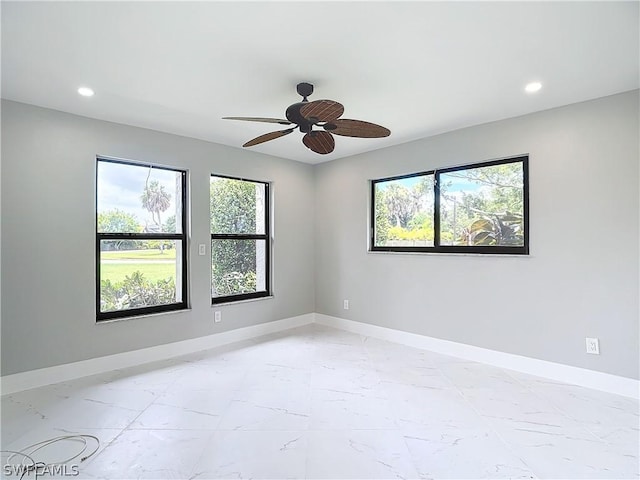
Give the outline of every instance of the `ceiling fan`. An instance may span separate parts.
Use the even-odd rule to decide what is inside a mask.
[[[334,100],[318,100],[309,102],[307,98],[313,93],[313,85],[308,83],[301,83],[297,85],[297,93],[303,97],[303,101],[290,105],[286,110],[286,119],[253,117],[222,117],[225,119],[273,123],[284,125],[297,125],[290,128],[261,135],[245,143],[242,147],[251,147],[290,134],[297,128],[305,134],[302,139],[303,144],[315,153],[322,154],[328,154],[334,150],[335,144],[334,135],[363,138],[379,138],[389,136],[391,130],[376,124],[358,120],[344,119],[340,118],[344,111],[344,106]]]

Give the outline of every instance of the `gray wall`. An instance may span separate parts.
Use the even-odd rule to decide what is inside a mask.
[[[314,312],[314,226],[313,166],[178,136],[90,119],[4,100],[2,106],[2,375],[71,362],[205,335],[231,329]],[[97,154],[188,168],[190,174],[192,226],[190,252],[191,310],[105,324],[95,324],[95,158]],[[197,256],[197,243],[209,244],[209,176],[211,172],[273,182],[274,208],[274,298],[219,307],[223,312],[223,322],[214,325],[210,294],[210,256]]]
[[[639,202],[639,151],[638,90],[526,116],[478,126],[324,164],[316,167],[316,312],[473,345],[634,378],[639,378],[638,234]],[[530,153],[530,256],[519,257],[367,253],[368,180],[388,176],[512,156]],[[586,336],[600,338],[601,356],[585,354]],[[342,310],[343,299],[350,299],[350,310]]]
[[[177,136],[89,119],[3,100],[2,105],[2,375],[181,340],[311,312],[317,312],[502,351],[638,378],[638,251],[639,99],[637,91],[512,119],[483,125],[312,167],[308,165]],[[94,322],[95,158],[98,154],[186,167],[191,174],[191,311],[96,325]],[[516,155],[530,153],[531,255],[527,257],[367,254],[368,179]],[[208,243],[208,181],[211,172],[273,181],[275,200],[274,282],[275,298],[221,307],[224,322],[214,325],[209,290],[209,257],[197,256],[197,243]],[[600,337],[601,356],[585,354],[584,336]],[[350,311],[342,310],[342,299],[350,299]]]

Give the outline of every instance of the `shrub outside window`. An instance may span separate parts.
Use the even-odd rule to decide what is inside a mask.
[[[212,175],[210,182],[210,210],[212,269],[212,304],[221,303],[270,296],[270,259],[269,184],[264,182]]]
[[[97,158],[96,274],[97,280],[96,308],[98,321],[187,308],[187,273],[186,172],[178,169],[111,159]]]
[[[528,156],[520,157],[449,168],[375,180],[371,182],[371,230],[370,247],[372,251],[528,254]]]

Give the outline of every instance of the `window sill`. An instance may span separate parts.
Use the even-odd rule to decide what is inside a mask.
[[[255,298],[236,300],[225,302],[216,303],[211,305],[212,308],[216,308],[224,306],[231,305],[246,303],[273,299],[275,295],[270,295],[266,296]]]
[[[475,257],[489,257],[493,258],[498,257],[521,258],[530,258],[534,256],[530,254],[516,254],[494,253],[479,253],[441,252],[414,252],[384,251],[374,251],[368,250],[366,253],[376,255],[402,255],[435,256],[453,256],[460,257],[458,256]]]
[[[96,325],[107,324],[113,323],[140,319],[147,318],[169,315],[173,315],[191,311],[191,308],[184,308],[186,309],[173,310],[161,312],[143,314],[139,315],[134,315],[120,318],[116,318],[103,320],[95,320]]]

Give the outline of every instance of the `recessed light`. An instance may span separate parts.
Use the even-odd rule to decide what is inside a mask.
[[[528,93],[533,93],[538,91],[542,88],[542,84],[539,82],[531,82],[525,86],[525,91]]]
[[[81,96],[90,97],[94,95],[94,91],[90,88],[86,87],[79,87],[77,91]]]

